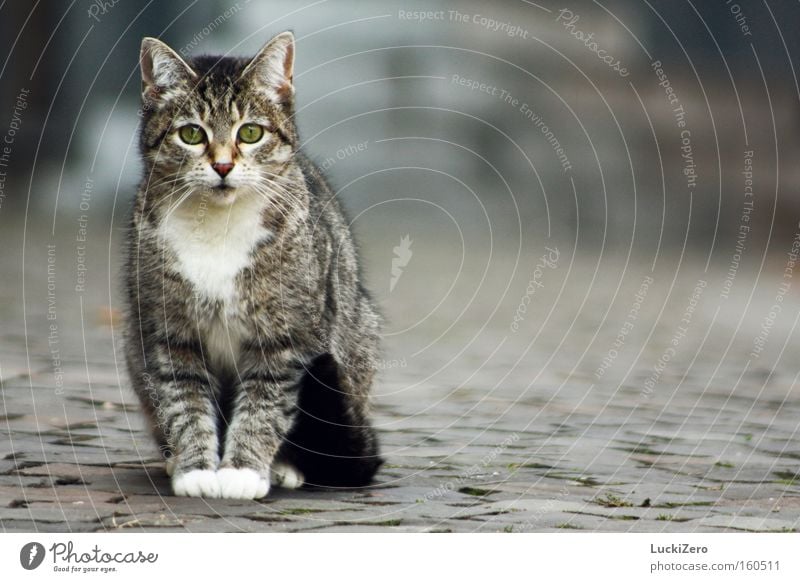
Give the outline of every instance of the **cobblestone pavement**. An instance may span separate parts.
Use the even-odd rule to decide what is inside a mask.
[[[793,531],[800,528],[800,404],[798,343],[792,339],[799,312],[798,283],[782,297],[780,316],[770,316],[785,267],[780,257],[752,272],[742,267],[727,299],[722,295],[726,272],[674,256],[633,260],[582,255],[563,242],[551,264],[536,264],[546,245],[533,242],[519,261],[514,249],[473,252],[463,269],[431,240],[414,240],[415,256],[389,292],[391,245],[364,245],[367,269],[388,317],[385,361],[375,393],[376,418],[387,462],[373,487],[355,490],[276,490],[259,502],[173,498],[165,472],[145,431],[120,360],[118,300],[113,283],[115,244],[98,244],[85,292],[76,289],[75,242],[60,242],[49,249],[48,237],[28,234],[23,258],[21,233],[6,234],[0,302],[0,396],[0,521],[3,531],[351,531],[369,532],[680,531]]]

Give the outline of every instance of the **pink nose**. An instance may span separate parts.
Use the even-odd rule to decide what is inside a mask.
[[[233,163],[213,163],[212,168],[221,176],[219,177],[225,178],[229,172],[233,169],[234,165]]]

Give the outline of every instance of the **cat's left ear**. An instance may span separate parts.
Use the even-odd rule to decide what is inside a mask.
[[[281,104],[289,103],[294,93],[293,80],[294,54],[295,41],[292,31],[286,31],[274,37],[259,51],[243,71],[241,78],[250,77],[254,83],[255,87],[263,91],[269,100]]]

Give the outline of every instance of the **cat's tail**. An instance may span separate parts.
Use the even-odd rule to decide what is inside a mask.
[[[298,468],[304,474],[306,485],[332,487],[360,487],[370,484],[383,461],[380,456],[377,435],[365,415],[360,412],[364,407],[350,401],[352,397],[340,389],[338,364],[330,354],[324,354],[316,359],[309,368],[300,391],[298,404],[299,408],[298,417],[279,454],[284,459]]]

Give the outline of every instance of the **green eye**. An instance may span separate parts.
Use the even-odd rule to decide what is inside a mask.
[[[238,138],[240,142],[251,144],[259,141],[262,137],[264,133],[264,130],[262,126],[254,123],[248,123],[241,126],[238,132]]]
[[[206,137],[204,130],[198,125],[191,124],[189,125],[185,125],[179,128],[178,133],[182,141],[190,145],[196,145],[205,141]]]

